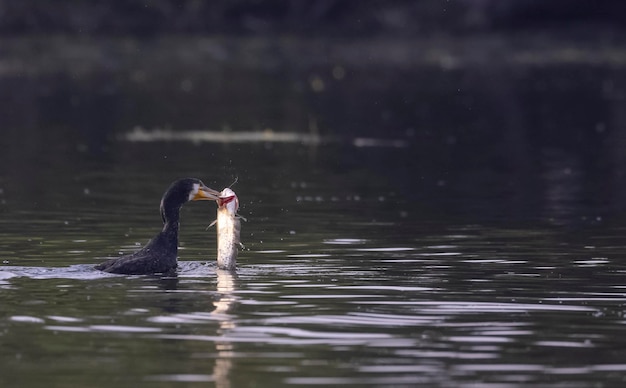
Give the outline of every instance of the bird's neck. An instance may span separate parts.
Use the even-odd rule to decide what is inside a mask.
[[[180,221],[180,207],[170,207],[168,208],[162,209],[162,217],[164,224],[162,231],[165,234],[169,234],[173,236],[177,239],[180,224],[179,219]]]
[[[178,242],[179,222],[166,222],[160,234],[159,238],[165,245],[168,249],[176,255],[178,247]]]
[[[173,221],[169,220],[167,221],[166,221],[163,227],[162,232],[175,234],[177,235],[179,230],[180,224],[178,220]]]
[[[183,204],[174,204],[167,200],[163,200],[160,207],[162,219],[164,224],[164,229],[169,224],[178,228],[179,221],[180,217],[180,209]]]
[[[161,209],[161,214],[164,225],[161,234],[169,236],[170,241],[174,241],[177,247],[178,241],[179,224],[180,216],[180,210],[182,203],[175,202],[172,198],[166,197],[161,202],[160,211]]]

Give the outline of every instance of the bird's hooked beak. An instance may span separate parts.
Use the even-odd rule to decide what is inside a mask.
[[[192,201],[203,200],[218,200],[221,193],[217,191],[207,187],[203,185],[199,185],[195,191],[191,199]]]

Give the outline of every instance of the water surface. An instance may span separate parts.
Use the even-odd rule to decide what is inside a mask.
[[[617,64],[527,63],[489,67],[433,61],[414,69],[392,63],[329,63],[322,59],[301,63],[284,78],[285,63],[257,68],[191,63],[171,71],[167,66],[110,68],[2,77],[4,96],[0,165],[0,386],[213,386],[218,387],[339,386],[413,387],[618,386],[626,379],[624,327],[626,226],[622,152],[624,73]],[[160,229],[159,199],[172,180],[194,175],[216,190],[234,184],[241,203],[243,248],[236,274],[215,270],[215,229],[206,229],[215,216],[214,203],[190,203],[183,207],[178,276],[118,276],[95,271],[92,266],[110,257],[136,250]]]
[[[247,179],[245,167],[235,187],[242,202],[244,248],[236,275],[214,270],[215,230],[206,230],[216,209],[209,203],[190,203],[183,208],[179,275],[175,277],[109,275],[95,271],[90,266],[110,256],[135,250],[159,229],[158,199],[166,184],[160,176],[184,173],[175,169],[126,171],[118,177],[92,170],[89,166],[29,210],[22,199],[6,194],[0,279],[3,385],[48,386],[87,385],[162,386],[210,383],[220,387],[289,385],[410,386],[421,384],[451,386],[480,383],[501,386],[523,384],[586,386],[599,381],[617,385],[624,376],[623,310],[626,294],[622,279],[626,270],[620,257],[624,246],[622,227],[597,224],[585,232],[551,223],[549,217],[532,224],[446,213],[435,207],[429,211],[382,176],[367,180],[368,191],[360,189],[360,178],[336,171],[335,176],[310,171],[285,171],[265,185],[256,177]],[[189,163],[216,150],[212,145],[199,145],[191,156],[178,158]],[[211,172],[197,172],[207,183],[217,188],[231,183],[224,178],[212,180]],[[161,152],[161,145],[151,144],[141,150],[152,157]],[[169,145],[167,151],[180,156],[187,144]],[[405,158],[396,150],[380,151],[392,160]],[[255,144],[234,151],[263,154]],[[271,163],[260,163],[260,174],[270,177]],[[450,194],[445,201],[463,205],[462,199]],[[286,145],[284,152],[300,152]]]

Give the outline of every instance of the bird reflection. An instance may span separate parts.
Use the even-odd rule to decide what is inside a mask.
[[[217,291],[219,295],[218,299],[213,302],[215,309],[211,313],[218,316],[219,324],[218,334],[223,336],[230,330],[236,327],[233,318],[229,313],[236,304],[237,298],[234,294],[235,289],[236,273],[231,271],[216,269],[217,277]],[[233,350],[233,344],[229,341],[216,341],[216,349],[217,355],[213,373],[216,388],[231,388],[230,373],[232,368]]]

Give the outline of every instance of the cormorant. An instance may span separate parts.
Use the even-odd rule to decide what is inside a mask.
[[[95,268],[107,272],[121,274],[144,274],[167,273],[175,270],[177,266],[178,234],[179,228],[179,214],[181,206],[188,201],[205,200],[218,200],[220,193],[205,186],[199,179],[191,178],[176,180],[163,195],[160,206],[160,211],[164,225],[162,231],[153,238],[140,250],[132,254],[108,260],[96,266]]]

